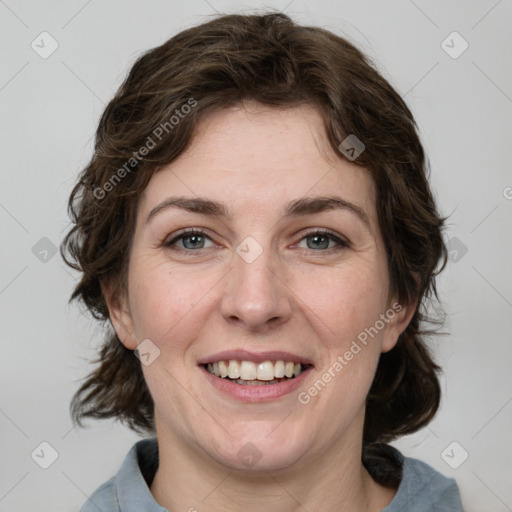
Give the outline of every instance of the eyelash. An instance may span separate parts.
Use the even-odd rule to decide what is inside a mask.
[[[326,229],[317,229],[317,230],[305,233],[300,240],[301,241],[306,238],[316,235],[325,236],[336,242],[338,246],[323,250],[305,249],[314,252],[329,252],[336,250],[344,249],[350,247],[349,242],[341,238],[331,231]],[[179,233],[169,241],[164,241],[163,245],[167,248],[174,250],[185,252],[198,252],[204,249],[208,249],[209,248],[191,249],[174,247],[174,244],[181,239],[196,235],[211,239],[206,232],[199,228],[195,228]]]

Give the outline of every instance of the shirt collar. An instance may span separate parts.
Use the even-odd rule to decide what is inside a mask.
[[[156,438],[139,440],[131,449],[125,459],[116,477],[115,484],[116,495],[121,512],[139,512],[143,510],[146,512],[167,512],[167,510],[158,504],[155,500],[148,486],[147,478],[150,484],[158,467],[158,446]],[[143,468],[145,475],[142,473],[141,468]]]

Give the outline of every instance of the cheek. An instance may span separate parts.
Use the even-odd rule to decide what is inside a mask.
[[[149,338],[158,344],[169,337],[176,341],[184,337],[185,331],[199,324],[189,321],[199,314],[201,310],[201,300],[214,285],[216,280],[214,275],[204,275],[200,278],[192,269],[176,268],[167,261],[158,261],[148,256],[132,259],[130,266],[129,287],[130,307],[132,311],[135,333],[138,339]],[[175,335],[179,332],[180,336]]]
[[[309,316],[325,335],[324,339],[329,346],[341,349],[355,339],[360,332],[374,324],[384,310],[386,305],[388,286],[387,274],[376,264],[365,264],[359,263],[348,264],[336,269],[331,268],[316,272],[314,277],[306,275],[297,276],[296,284],[297,295],[305,307],[305,311],[310,310]]]

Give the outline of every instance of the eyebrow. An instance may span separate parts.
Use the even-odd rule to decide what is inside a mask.
[[[290,202],[286,207],[282,218],[296,217],[320,213],[325,211],[337,209],[346,210],[356,215],[367,227],[371,232],[371,226],[369,218],[365,211],[359,206],[343,199],[337,196],[322,196],[318,197],[306,197]],[[222,203],[199,197],[194,198],[193,197],[171,197],[164,200],[151,210],[147,217],[145,222],[147,223],[159,213],[172,207],[179,208],[194,213],[228,219],[232,218],[226,206]]]

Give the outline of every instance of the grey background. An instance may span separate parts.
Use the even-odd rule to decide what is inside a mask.
[[[114,422],[94,423],[88,430],[73,429],[68,412],[68,403],[80,379],[90,370],[86,360],[93,357],[100,338],[99,328],[74,305],[66,305],[76,277],[53,252],[68,226],[66,202],[77,173],[91,155],[93,132],[103,109],[139,52],[162,43],[177,31],[205,20],[208,15],[270,6],[281,10],[301,21],[318,25],[347,36],[375,59],[383,73],[403,95],[416,116],[432,168],[432,182],[443,214],[450,215],[448,236],[452,258],[440,280],[441,297],[448,316],[448,334],[432,343],[438,360],[444,369],[442,409],[428,428],[396,443],[408,456],[420,458],[459,482],[466,511],[512,512],[512,451],[509,435],[512,423],[512,381],[511,362],[512,292],[511,251],[512,177],[510,159],[512,100],[512,1],[506,0],[450,1],[403,0],[379,1],[281,1],[236,3],[222,0],[175,2],[161,0],[133,1],[28,1],[0,0],[0,89],[1,121],[0,219],[2,230],[0,293],[1,320],[0,455],[0,512],[34,510],[75,511],[96,488],[115,473],[128,450],[139,437]],[[45,60],[30,46],[33,41],[40,52],[51,50],[51,39],[39,35],[46,30],[58,44],[57,50]],[[37,465],[50,462],[51,450],[39,445],[46,440],[59,456],[46,470]],[[470,47],[456,58],[465,43],[451,32],[457,31]]]

